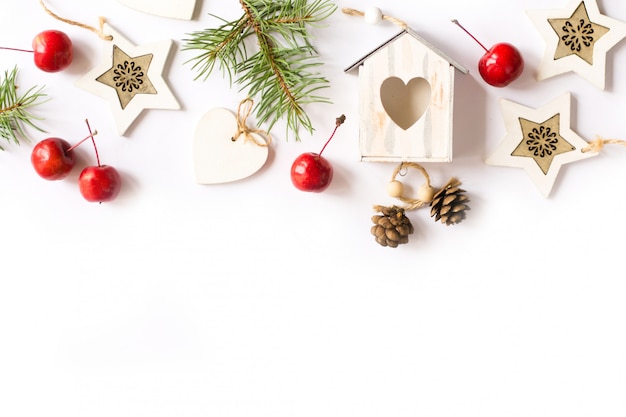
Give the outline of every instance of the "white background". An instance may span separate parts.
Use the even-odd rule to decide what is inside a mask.
[[[626,416],[626,363],[624,255],[626,147],[606,147],[599,156],[564,166],[549,199],[543,197],[522,169],[487,166],[484,161],[506,135],[498,103],[500,97],[538,108],[565,92],[572,92],[572,129],[589,141],[601,136],[625,139],[626,50],[621,42],[607,56],[607,90],[601,91],[572,72],[539,83],[533,78],[545,45],[524,11],[566,7],[565,0],[458,0],[385,2],[385,14],[400,18],[472,71],[456,77],[454,162],[426,165],[435,186],[442,186],[452,175],[460,178],[472,201],[465,222],[449,227],[434,222],[425,208],[408,214],[416,229],[409,243],[396,249],[379,247],[370,234],[372,205],[398,203],[385,193],[395,165],[358,161],[357,77],[342,70],[399,30],[390,22],[374,27],[338,11],[313,33],[331,88],[325,91],[332,103],[308,107],[317,132],[299,142],[285,139],[277,125],[267,166],[245,181],[211,187],[195,184],[191,144],[197,120],[212,107],[235,109],[245,95],[216,72],[207,82],[196,81],[187,61],[194,53],[179,51],[188,33],[216,25],[209,12],[228,19],[240,16],[238,1],[201,0],[193,21],[178,21],[136,12],[111,0],[54,1],[48,5],[62,16],[93,25],[100,15],[136,45],[171,39],[177,43],[165,76],[184,109],[145,111],[125,137],[118,136],[107,102],[73,86],[76,80],[100,62],[102,41],[90,31],[54,20],[35,1],[5,0],[0,22],[2,45],[28,48],[36,32],[60,28],[73,38],[77,57],[68,71],[50,75],[37,70],[28,54],[0,51],[1,70],[20,67],[20,86],[43,85],[51,101],[35,109],[47,134],[31,131],[33,142],[8,146],[0,155],[0,417],[293,417]],[[80,165],[68,180],[51,183],[38,178],[28,161],[33,144],[48,136],[60,136],[71,142],[86,136],[85,118],[97,130],[101,161],[116,167],[123,175],[124,190],[114,203],[96,204],[84,202],[76,185],[81,166],[94,163],[91,146],[80,146]],[[526,73],[505,90],[489,87],[477,75],[476,64],[483,51],[453,23],[456,17],[485,44],[507,41],[517,45],[526,59]],[[319,151],[342,112],[348,118],[324,153],[335,167],[335,179],[326,193],[310,194],[295,190],[288,175],[292,160],[302,152]],[[599,0],[602,13],[626,21],[621,0]],[[340,7],[383,6],[369,0],[337,3]],[[422,180],[417,173],[405,180],[417,188]]]

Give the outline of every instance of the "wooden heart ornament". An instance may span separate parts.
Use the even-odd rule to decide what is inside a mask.
[[[408,130],[412,126],[419,120],[429,107],[431,100],[431,87],[428,81],[421,77],[412,78],[406,85],[399,77],[389,77],[382,82],[380,89],[380,95],[383,107],[385,111],[394,123],[404,130]]]
[[[236,115],[228,109],[218,108],[209,111],[201,119],[196,129],[193,146],[194,160],[196,179],[199,184],[215,184],[232,182],[246,178],[260,170],[267,161],[269,153],[269,142],[260,134],[250,130],[242,132],[240,123]]]
[[[188,20],[192,20],[196,5],[196,0],[118,0],[119,3],[136,10],[146,13],[158,16]]]

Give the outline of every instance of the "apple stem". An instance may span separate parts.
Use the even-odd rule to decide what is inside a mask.
[[[68,152],[74,149],[80,145],[87,140],[91,138],[93,139],[93,135],[94,136],[98,134],[97,130],[92,133],[90,131],[90,135],[89,135],[82,139],[78,142],[71,146],[67,151]]]
[[[32,50],[28,50],[15,48],[5,47],[0,47],[0,49],[5,50],[16,51],[21,52],[34,53],[34,51]]]
[[[475,41],[487,52],[488,52],[488,49],[475,37],[466,29],[455,19],[452,20],[452,22],[458,26]]]
[[[340,117],[336,118],[336,124],[334,129],[331,135],[322,148],[318,155],[321,156],[324,150],[328,144],[332,139],[334,137],[335,133],[340,125],[344,123],[346,118],[345,115],[341,115]]]
[[[97,162],[98,167],[100,167],[101,166],[99,156],[98,150],[96,145],[94,137],[94,132],[93,134],[88,120],[86,119],[85,121],[87,125],[94,148]]]

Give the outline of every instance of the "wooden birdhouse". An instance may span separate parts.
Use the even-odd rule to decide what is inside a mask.
[[[467,75],[468,70],[425,40],[411,29],[405,29],[346,69],[346,73],[359,69],[360,152],[362,161],[425,162],[448,162],[452,161],[453,106],[455,70]]]

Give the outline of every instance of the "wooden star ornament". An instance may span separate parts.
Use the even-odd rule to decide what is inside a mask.
[[[110,41],[105,41],[104,56],[100,64],[95,67],[76,82],[76,86],[86,91],[99,96],[108,101],[114,117],[119,134],[123,136],[133,123],[145,109],[167,109],[178,110],[180,106],[163,77],[164,68],[174,42],[170,40],[139,46],[135,46],[109,25],[104,23],[103,31],[113,37]]]
[[[602,90],[605,88],[606,64],[606,57],[609,50],[626,37],[626,23],[609,17],[600,13],[596,0],[570,0],[569,5],[563,9],[537,10],[527,11],[528,15],[546,43],[545,53],[538,69],[537,79],[542,80],[568,72],[574,72],[586,79]]]
[[[589,151],[589,143],[576,134],[570,127],[570,112],[571,94],[567,93],[538,109],[529,108],[501,98],[500,103],[505,122],[507,133],[504,139],[495,151],[486,159],[486,163],[491,165],[523,168],[531,178],[540,191],[545,197],[549,196],[562,165],[598,155],[598,151]]]

